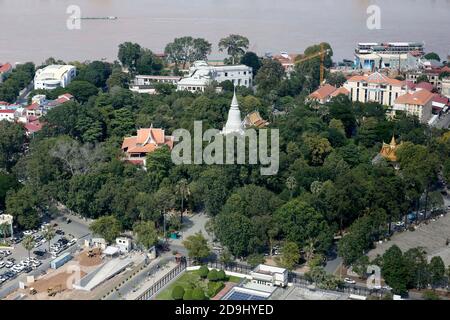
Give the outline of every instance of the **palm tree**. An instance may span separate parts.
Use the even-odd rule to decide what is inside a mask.
[[[6,240],[8,232],[9,232],[9,228],[10,228],[8,224],[1,224],[0,226],[0,230],[4,238],[4,241],[6,245]]]
[[[220,40],[219,45],[219,49],[221,52],[225,50],[227,50],[228,55],[230,55],[232,59],[232,63],[235,64],[237,59],[244,54],[246,49],[248,49],[249,45],[249,41],[246,37],[239,35],[238,35],[233,34],[229,36]]]
[[[296,180],[294,177],[290,176],[291,177],[288,177],[286,181],[286,185],[288,189],[289,191],[290,189],[290,197],[292,200],[293,194],[293,192],[297,185]]]
[[[43,236],[46,241],[47,241],[49,250],[50,252],[50,243],[51,241],[54,237],[56,233],[52,225],[47,225],[44,230],[43,232]]]
[[[23,241],[23,246],[28,252],[28,256],[30,259],[30,252],[34,247],[35,243],[35,239],[30,235],[29,235],[25,237]]]
[[[190,189],[188,183],[189,182],[185,179],[182,179],[177,183],[176,188],[176,193],[180,196],[181,200],[181,209],[180,222],[182,226],[183,221],[184,201],[185,200],[187,200],[189,195],[190,195]]]

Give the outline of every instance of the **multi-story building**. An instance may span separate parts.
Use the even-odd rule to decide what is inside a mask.
[[[72,80],[76,75],[76,70],[75,66],[69,65],[50,65],[36,71],[34,82],[34,89],[41,89],[52,90],[59,87],[66,87]]]
[[[417,79],[424,76],[427,78],[429,83],[439,90],[441,87],[441,81],[439,78],[439,73],[438,71],[430,70],[415,70],[417,71],[408,72],[406,75],[406,80],[411,82],[413,83],[417,83]]]
[[[183,91],[200,92],[204,91],[206,87],[215,81],[219,84],[227,80],[231,81],[236,86],[244,86],[249,88],[253,85],[252,81],[253,77],[253,73],[252,68],[245,65],[235,65],[213,66],[209,65],[204,61],[197,61],[190,67],[188,76],[180,80],[177,85],[177,91]]]
[[[167,76],[145,75],[136,75],[131,84],[130,85],[130,90],[136,92],[140,93],[144,93],[155,94],[156,92],[155,88],[155,84],[161,84],[159,83],[167,84],[171,84],[176,86],[183,77],[175,76]]]
[[[376,72],[369,75],[354,76],[347,80],[344,86],[350,93],[351,100],[355,102],[377,102],[383,105],[392,106],[398,97],[406,93],[406,82],[390,78],[380,73]]]
[[[418,55],[424,55],[424,44],[417,42],[388,42],[386,43],[359,43],[355,51],[358,54],[381,53],[387,53],[398,54],[411,52]]]
[[[359,70],[374,71],[381,69],[409,70],[417,68],[419,64],[419,59],[424,55],[424,46],[422,43],[412,42],[392,42],[388,43],[359,43],[355,51],[355,56],[354,67]]]
[[[441,84],[441,91],[442,95],[443,95],[450,99],[450,78],[443,78]]]
[[[407,93],[397,98],[394,103],[392,110],[393,116],[398,111],[403,111],[410,115],[417,116],[422,123],[427,123],[430,119],[432,115],[432,111],[433,107],[432,105],[434,94],[426,90],[422,89],[411,93]]]

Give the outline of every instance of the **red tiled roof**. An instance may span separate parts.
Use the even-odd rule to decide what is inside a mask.
[[[34,103],[26,107],[27,110],[35,110],[39,109],[40,105],[38,103]]]
[[[434,94],[433,98],[433,102],[441,103],[447,105],[449,103],[449,99],[446,97],[439,94]]]
[[[388,84],[394,86],[401,86],[405,85],[405,82],[396,79],[390,78],[380,73],[376,72],[369,75],[360,75],[354,76],[347,80],[350,82],[364,82],[371,83],[384,84]]]
[[[345,95],[349,95],[350,93],[346,88],[342,87],[339,88],[330,94],[331,97],[335,97],[342,94]]]
[[[12,65],[9,63],[5,63],[7,64],[0,65],[0,73],[10,72],[8,71],[12,70]]]
[[[434,94],[426,90],[422,89],[411,94],[409,93],[399,96],[395,101],[396,104],[401,104],[418,105],[422,105],[422,106],[426,104],[433,98]]]
[[[0,110],[0,113],[5,114],[14,114],[15,112],[15,110],[6,109],[4,110]]]
[[[424,89],[431,92],[433,89],[434,88],[432,84],[427,82],[420,82],[420,83],[415,85],[415,88]]]
[[[327,98],[329,96],[335,91],[336,91],[336,87],[333,86],[329,84],[325,84],[325,85],[321,87],[309,95],[309,98],[322,100],[323,99]]]

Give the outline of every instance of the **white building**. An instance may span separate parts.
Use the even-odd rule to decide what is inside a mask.
[[[255,283],[270,286],[278,286],[283,287],[287,286],[288,282],[288,270],[283,268],[276,267],[262,264],[260,264],[249,274],[252,278],[252,282]]]
[[[409,115],[417,116],[422,123],[427,123],[432,116],[432,105],[434,94],[424,89],[421,89],[412,93],[407,93],[401,96],[396,99],[392,110],[394,114],[398,111],[402,111],[407,113]]]
[[[355,56],[354,67],[359,70],[374,71],[385,68],[387,69],[402,70],[409,70],[417,68],[419,65],[420,59],[424,53],[424,44],[417,42],[387,42],[385,43],[359,43],[355,51]]]
[[[129,87],[131,91],[142,93],[155,94],[156,92],[155,88],[155,84],[171,84],[176,86],[183,77],[175,76],[166,76],[144,75],[136,75]]]
[[[2,109],[4,110],[0,110],[0,121],[4,120],[12,122],[14,122],[15,116],[15,110],[9,109]]]
[[[252,68],[245,65],[210,66],[204,61],[196,61],[190,68],[188,77],[181,79],[177,85],[177,90],[180,91],[203,92],[208,85],[215,81],[219,84],[227,80],[231,81],[236,86],[244,86],[248,88],[252,87],[253,83],[252,82],[253,73]]]
[[[118,250],[122,253],[128,253],[132,248],[132,240],[128,238],[124,237],[119,237],[117,238],[116,239],[116,247],[120,249]]]
[[[404,70],[404,71],[417,69],[419,65],[419,58],[415,56],[410,53],[371,53],[369,54],[355,54],[355,68],[359,70],[371,71],[375,71],[381,69]]]
[[[406,82],[388,77],[380,73],[376,72],[369,75],[358,76],[354,76],[347,80],[344,86],[350,93],[350,97],[352,101],[365,103],[370,102],[377,102],[383,105],[389,106],[393,106],[395,100],[400,96],[406,93]]]
[[[446,78],[442,79],[442,87],[441,91],[442,95],[443,95],[450,99],[450,78]]]
[[[54,89],[58,87],[66,87],[72,80],[76,75],[76,68],[71,65],[50,65],[36,71],[34,82],[34,89],[45,89],[50,90]]]

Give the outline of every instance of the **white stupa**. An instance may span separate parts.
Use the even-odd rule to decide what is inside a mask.
[[[230,109],[229,110],[227,121],[222,131],[223,136],[224,135],[233,134],[244,134],[244,127],[243,123],[241,119],[241,115],[238,102],[236,95],[236,94],[235,90],[234,93]]]

